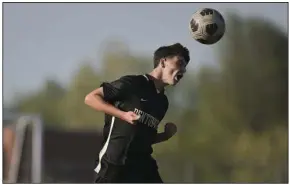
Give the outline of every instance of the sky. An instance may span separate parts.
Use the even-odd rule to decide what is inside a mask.
[[[127,44],[132,52],[145,54],[149,56],[160,46],[179,42],[189,48],[193,62],[189,64],[189,68],[197,68],[201,65],[214,62],[216,58],[216,51],[220,43],[209,46],[200,44],[191,38],[188,26],[191,15],[200,8],[214,8],[221,12],[227,22],[226,12],[232,12],[242,17],[259,17],[270,21],[286,32],[288,28],[288,5],[281,3],[3,3],[3,98],[4,104],[10,103],[17,94],[30,92],[35,89],[39,88],[48,77],[52,77],[64,84],[68,83],[84,58],[91,58],[95,61],[94,65],[98,68],[101,58],[100,54],[104,42],[112,37],[121,39]]]

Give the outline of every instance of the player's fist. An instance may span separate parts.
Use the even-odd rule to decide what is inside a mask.
[[[164,129],[164,131],[166,135],[168,138],[168,139],[172,137],[172,136],[176,134],[177,130],[177,126],[173,123],[166,123]]]
[[[140,117],[140,116],[131,111],[127,112],[123,112],[125,113],[121,116],[121,119],[131,124],[135,124],[135,121],[139,119]]]

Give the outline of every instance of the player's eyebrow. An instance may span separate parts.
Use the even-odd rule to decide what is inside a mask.
[[[183,57],[179,57],[178,59],[178,63],[179,62],[183,65],[187,65],[185,59]]]

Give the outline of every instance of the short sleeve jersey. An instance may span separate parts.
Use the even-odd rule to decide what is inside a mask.
[[[168,107],[168,100],[164,92],[157,93],[155,86],[149,75],[127,75],[129,76],[124,76],[117,80],[110,83],[103,83],[102,85],[104,93],[104,100],[121,110],[126,111],[132,111],[141,116],[134,126],[118,118],[105,114],[105,125],[103,131],[103,148],[100,154],[99,158],[105,157],[107,161],[112,162],[110,163],[121,165],[125,164],[126,160],[133,158],[151,155],[152,153],[152,144],[154,141],[157,134],[157,128],[160,122],[166,114]]]

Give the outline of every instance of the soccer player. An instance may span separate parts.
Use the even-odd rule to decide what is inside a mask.
[[[163,182],[159,174],[156,162],[151,155],[153,151],[152,145],[169,139],[176,133],[177,129],[173,123],[167,123],[163,133],[157,133],[157,128],[160,122],[166,114],[168,107],[168,100],[164,92],[164,88],[169,85],[176,85],[183,76],[186,71],[186,67],[190,59],[188,49],[180,44],[178,43],[172,45],[159,47],[154,53],[154,70],[148,74],[142,75],[129,75],[123,76],[117,80],[110,83],[102,83],[100,87],[88,94],[85,98],[85,103],[92,108],[105,113],[105,123],[103,131],[103,147],[99,154],[98,163],[95,169],[96,175],[95,183],[161,183]]]

